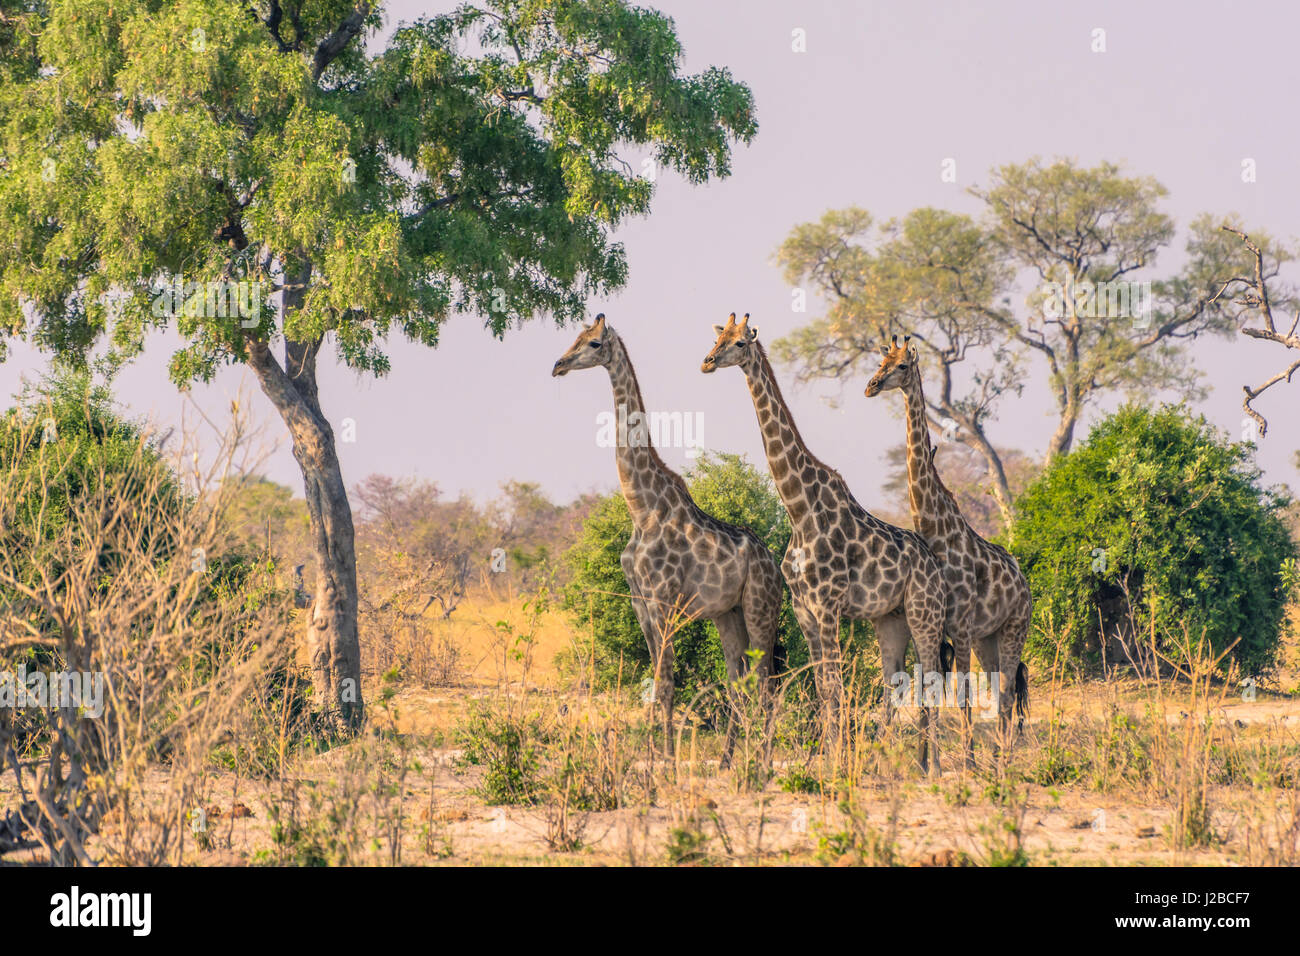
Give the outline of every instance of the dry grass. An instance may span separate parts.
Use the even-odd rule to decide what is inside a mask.
[[[562,621],[547,608],[516,609],[504,628],[471,602],[456,631],[466,647],[478,648],[482,671],[449,687],[429,688],[392,680],[366,687],[374,717],[366,735],[325,752],[297,751],[277,779],[243,779],[231,773],[213,775],[206,791],[208,819],[218,821],[205,845],[186,846],[187,863],[632,865],[941,865],[1295,864],[1300,853],[1300,808],[1295,781],[1300,768],[1300,711],[1292,697],[1264,690],[1251,702],[1218,680],[1072,684],[1035,682],[1035,717],[1006,760],[993,759],[993,724],[976,725],[977,770],[961,766],[957,715],[943,715],[944,773],[935,781],[919,773],[914,720],[905,716],[881,730],[859,713],[857,729],[837,755],[815,756],[804,746],[809,716],[789,707],[778,715],[771,752],[753,731],[742,733],[733,770],[718,769],[722,738],[682,711],[676,755],[666,759],[649,711],[636,696],[567,690],[550,679],[538,635],[546,633],[548,654],[561,646]],[[494,666],[503,642],[510,647],[499,675]],[[151,776],[143,790],[164,784]]]

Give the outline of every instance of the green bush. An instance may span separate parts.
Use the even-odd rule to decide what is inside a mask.
[[[114,413],[107,388],[93,385],[85,373],[59,372],[46,377],[38,386],[27,385],[18,398],[19,405],[7,412],[0,434],[0,465],[13,518],[0,532],[0,542],[10,555],[23,558],[15,576],[25,585],[36,585],[39,567],[56,573],[70,561],[80,560],[83,553],[69,553],[65,533],[73,523],[74,505],[103,489],[117,497],[139,502],[140,508],[151,513],[174,514],[181,506],[181,491],[164,462],[143,437],[138,427]],[[105,574],[114,573],[114,554],[103,552],[97,555],[98,570]],[[159,540],[141,541],[143,548],[159,547]],[[74,539],[74,549],[89,543]]]
[[[1261,487],[1250,444],[1228,442],[1201,417],[1192,417],[1182,405],[1151,409],[1129,404],[1095,427],[1085,442],[1055,462],[1018,500],[1013,549],[1030,582],[1035,602],[1035,626],[1030,635],[1029,653],[1050,661],[1056,647],[1044,632],[1064,636],[1066,653],[1078,663],[1097,664],[1101,637],[1125,626],[1146,647],[1154,634],[1159,652],[1178,655],[1172,642],[1189,639],[1194,647],[1206,639],[1218,654],[1237,641],[1231,655],[1249,675],[1269,670],[1286,627],[1286,605],[1295,585],[1296,548],[1282,518],[1289,501],[1282,493]]]
[[[542,796],[542,758],[551,738],[539,715],[503,711],[486,704],[479,704],[455,729],[456,742],[464,749],[459,761],[464,766],[479,766],[483,768],[483,776],[478,792],[490,805],[532,804]]]

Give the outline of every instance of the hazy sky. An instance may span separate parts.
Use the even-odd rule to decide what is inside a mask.
[[[990,167],[1040,156],[1118,162],[1130,173],[1156,176],[1171,192],[1163,206],[1181,229],[1155,276],[1178,268],[1186,224],[1199,212],[1239,213],[1247,225],[1289,240],[1300,234],[1299,137],[1292,114],[1300,71],[1294,47],[1300,15],[1291,3],[990,3],[650,0],[675,19],[690,72],[725,64],[755,92],[760,131],[752,146],[735,151],[733,177],[698,189],[661,174],[652,214],[623,228],[631,279],[618,297],[590,303],[591,315],[603,310],[626,341],[650,408],[702,415],[704,445],[764,462],[754,412],[739,369],[701,375],[698,365],[713,343],[712,324],[747,310],[767,343],[819,314],[816,300],[800,316],[771,255],[791,228],[832,208],[860,204],[881,220],[927,204],[976,214],[981,206],[964,189],[987,182]],[[373,472],[434,479],[448,492],[491,498],[506,479],[536,480],[558,500],[616,485],[613,452],[599,445],[597,416],[612,406],[608,378],[602,369],[551,379],[550,368],[575,335],[542,320],[495,341],[473,315],[451,320],[436,351],[394,340],[387,378],[357,377],[323,349],[320,376],[325,411],[338,431],[345,417],[356,422],[355,442],[339,445],[349,487]],[[796,390],[787,370],[778,369],[802,433],[814,452],[841,471],[867,507],[883,503],[884,451],[903,440],[898,395],[868,401],[859,382]],[[1235,437],[1241,435],[1241,385],[1258,382],[1287,364],[1279,346],[1214,339],[1193,346],[1193,363],[1205,371],[1213,391],[1200,410]],[[118,396],[132,414],[175,425],[183,403],[164,373],[173,342],[161,337],[117,382]],[[250,373],[236,367],[190,394],[217,421],[241,387],[280,448],[268,461],[270,476],[302,490],[283,427]],[[1300,444],[1300,383],[1273,388],[1258,404],[1271,423],[1258,456],[1269,480],[1299,484],[1291,459]],[[1033,383],[1021,398],[1006,399],[991,430],[995,441],[1040,455],[1056,421],[1045,389]],[[16,392],[20,373],[41,369],[44,359],[20,345],[0,368],[0,396]],[[389,26],[454,4],[409,2],[387,4]],[[956,159],[957,184],[940,181],[941,162]],[[1242,183],[1242,159],[1256,160],[1257,182]],[[794,29],[806,30],[807,52],[791,52]],[[1091,52],[1095,28],[1105,29],[1106,52]],[[684,464],[682,450],[668,449],[669,464]],[[1031,364],[1031,383],[1044,379],[1042,364]]]

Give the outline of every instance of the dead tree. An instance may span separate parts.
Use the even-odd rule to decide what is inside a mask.
[[[1300,351],[1300,335],[1296,332],[1300,323],[1300,310],[1293,296],[1274,294],[1268,283],[1276,280],[1280,270],[1280,263],[1275,261],[1271,268],[1266,267],[1264,251],[1245,232],[1224,224],[1222,230],[1238,236],[1252,255],[1254,269],[1247,275],[1234,276],[1226,281],[1214,299],[1227,297],[1242,310],[1239,314],[1249,321],[1252,313],[1257,313],[1261,323],[1260,327],[1243,326],[1241,332],[1246,336],[1279,344],[1286,349]],[[1268,421],[1252,405],[1253,401],[1278,382],[1289,382],[1300,367],[1300,353],[1286,367],[1256,386],[1244,385],[1243,410],[1259,427],[1261,438],[1267,433]],[[1279,331],[1273,308],[1284,305],[1295,310],[1296,316],[1287,332]]]

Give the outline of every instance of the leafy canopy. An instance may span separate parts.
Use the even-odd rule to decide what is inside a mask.
[[[147,331],[172,324],[186,339],[170,370],[177,383],[209,378],[222,363],[246,360],[249,339],[270,340],[277,332],[306,343],[332,331],[342,361],[359,370],[386,371],[385,339],[392,330],[431,346],[449,313],[476,310],[498,336],[512,323],[540,312],[561,321],[581,317],[587,297],[619,287],[627,277],[624,250],[607,235],[628,217],[648,212],[654,185],[639,165],[646,158],[695,182],[730,174],[730,146],[756,133],[751,91],[720,68],[682,74],[682,50],[669,17],[616,0],[487,0],[399,27],[383,48],[368,48],[381,25],[380,5],[333,0],[284,4],[274,0],[54,0],[28,4],[0,29],[0,239],[8,252],[0,266],[0,312],[9,334],[29,334],[43,348],[80,355],[107,329],[121,357],[140,349]],[[258,282],[263,295],[234,317],[203,303],[207,282]],[[279,290],[301,299],[278,327],[270,296]],[[158,288],[183,281],[180,308],[159,309]]]

